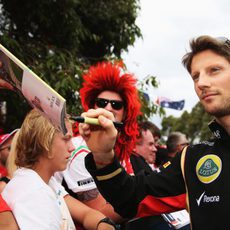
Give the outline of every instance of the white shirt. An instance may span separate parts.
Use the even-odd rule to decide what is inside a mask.
[[[81,192],[83,192],[91,190],[97,188],[95,183],[92,177],[89,173],[85,167],[85,157],[90,151],[87,146],[85,142],[81,136],[77,136],[77,137],[72,138],[72,142],[75,147],[75,149],[72,154],[69,162],[67,166],[67,169],[62,172],[55,173],[55,178],[61,183],[63,178],[63,176],[65,180],[69,189],[76,193]]]
[[[67,193],[62,186],[58,183],[54,177],[50,178],[49,184],[50,185],[46,184],[36,172],[30,169],[21,168],[15,171],[13,178],[6,186],[2,194],[4,199],[12,210],[20,229],[25,230],[37,229],[38,230],[60,230],[63,225],[63,217],[62,213],[61,208],[65,202],[63,198]],[[72,225],[72,218],[71,220],[70,227],[64,229],[76,229]]]

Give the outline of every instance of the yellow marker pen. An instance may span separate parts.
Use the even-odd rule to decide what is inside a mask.
[[[69,118],[79,123],[85,123],[95,125],[100,125],[100,124],[97,118],[92,118],[77,116],[72,116]],[[121,128],[123,125],[123,123],[121,122],[113,122],[114,126],[117,128]]]

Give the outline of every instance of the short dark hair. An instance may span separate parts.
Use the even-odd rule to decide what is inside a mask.
[[[177,149],[177,147],[182,136],[186,136],[186,135],[180,132],[174,132],[170,133],[166,142],[166,145],[169,153],[175,152]]]
[[[140,139],[141,138],[142,140],[142,131],[145,131],[150,130],[151,134],[152,132],[153,137],[158,136],[160,138],[161,136],[160,129],[153,123],[149,121],[142,121],[138,123],[139,132],[138,139]]]
[[[185,67],[188,71],[190,74],[191,72],[191,64],[194,56],[199,53],[206,50],[211,50],[217,54],[225,58],[230,62],[230,41],[226,38],[222,37],[216,38],[209,36],[205,35],[191,40],[190,43],[190,47],[191,51],[184,55],[182,59],[182,62]]]

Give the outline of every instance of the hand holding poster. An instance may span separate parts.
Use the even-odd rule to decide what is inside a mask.
[[[66,115],[66,100],[59,94],[48,85],[40,78],[18,59],[4,47],[0,43],[0,88],[12,90],[23,96],[28,102],[31,106],[37,109],[45,116],[60,130],[61,130],[65,135],[67,131],[64,120]]]

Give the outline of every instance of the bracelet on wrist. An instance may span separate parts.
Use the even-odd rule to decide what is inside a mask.
[[[102,219],[98,222],[96,230],[97,228],[98,230],[98,226],[102,223],[105,223],[110,225],[114,227],[116,230],[116,226],[115,222],[108,217],[106,217]]]

